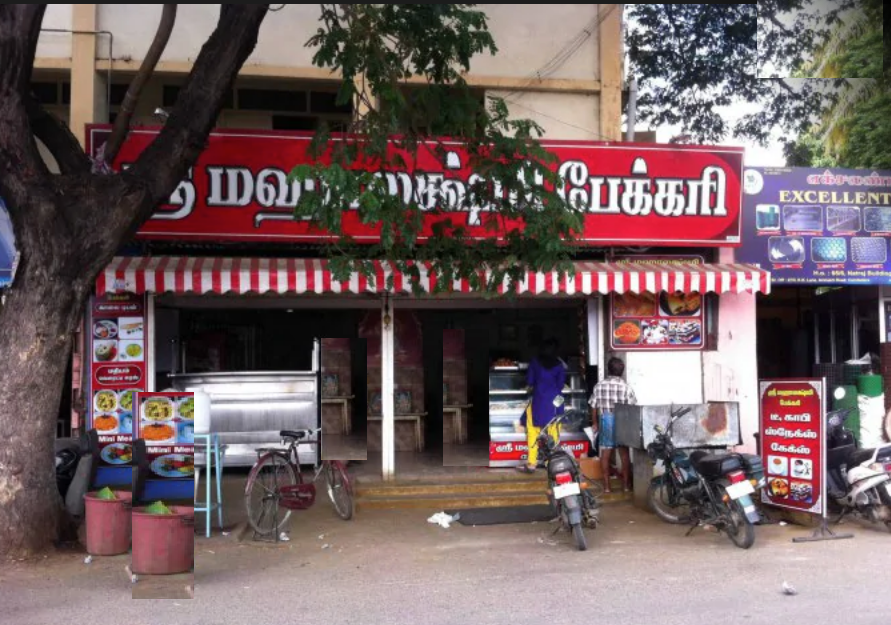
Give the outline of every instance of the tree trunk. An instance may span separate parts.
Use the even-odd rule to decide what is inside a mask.
[[[72,344],[72,338],[87,288],[62,281],[37,258],[22,263],[16,278],[17,286],[9,294],[0,319],[0,456],[0,558],[21,557],[40,552],[58,535],[62,510],[54,473],[54,445],[57,414]],[[67,241],[56,239],[55,247],[70,245]]]
[[[201,151],[235,77],[256,44],[258,32],[269,5],[222,4],[218,26],[202,48],[165,128],[127,173],[107,175],[91,175],[88,161],[69,131],[49,117],[28,96],[31,69],[45,5],[0,5],[0,193],[8,207],[22,260],[0,316],[0,559],[29,556],[46,549],[57,538],[62,509],[54,474],[55,425],[74,333],[98,273],[174,188]],[[38,134],[60,164],[63,175],[52,177],[41,160],[32,134]]]

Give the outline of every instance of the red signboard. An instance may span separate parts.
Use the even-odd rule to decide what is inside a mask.
[[[743,148],[555,141],[542,142],[558,159],[555,168],[567,184],[560,194],[585,213],[582,244],[736,246],[740,244]],[[307,151],[312,133],[218,130],[210,135],[206,149],[170,198],[139,231],[138,238],[176,240],[325,242],[332,239],[331,235],[292,215],[299,197],[314,181],[287,183],[288,173],[297,165],[309,162]],[[429,214],[421,240],[430,237],[433,223],[446,220],[466,228],[472,238],[489,238],[500,235],[486,226],[498,217],[491,207],[470,207],[465,201],[469,188],[483,179],[469,168],[467,155],[458,143],[441,142],[448,151],[445,159],[433,148],[420,150],[416,162],[403,153],[407,169],[375,172],[387,181],[391,194],[418,199],[424,208],[439,214]],[[160,132],[157,128],[134,128],[113,166],[127,168]],[[379,242],[379,228],[362,223],[356,210],[347,210],[342,219],[342,233],[361,243]],[[88,127],[88,149],[93,153],[108,140],[110,125]],[[501,188],[498,180],[490,180],[495,189]]]
[[[128,466],[132,459],[132,448],[134,393],[146,390],[147,385],[145,296],[124,293],[107,295],[92,299],[89,320],[91,376],[90,428],[97,430],[101,447],[100,458],[105,466]]]
[[[613,293],[610,302],[610,337],[612,349],[616,351],[659,351],[702,350],[705,343],[705,313],[707,302],[701,293],[661,292],[657,294],[642,289],[638,294],[630,290],[623,293]],[[701,265],[705,260],[701,257],[659,256],[640,255],[619,260],[620,263],[644,263],[665,266],[667,270],[680,265]]]
[[[528,455],[528,446],[527,442],[501,441],[495,441],[490,441],[489,456],[490,463],[496,463],[512,461],[520,462],[526,460]],[[572,452],[576,458],[580,458],[588,453],[590,446],[590,442],[586,440],[565,440],[560,442],[564,448]]]
[[[761,423],[761,444],[768,486],[762,490],[762,502],[778,507],[807,512],[824,516],[826,507],[825,484],[825,435],[823,407],[823,380],[761,380],[760,385]]]
[[[194,480],[194,393],[138,393],[137,398],[137,437],[145,441],[150,470],[155,478],[183,480]]]

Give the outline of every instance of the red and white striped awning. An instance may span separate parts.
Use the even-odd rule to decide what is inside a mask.
[[[224,258],[200,257],[117,257],[100,276],[97,283],[97,295],[113,292],[195,294],[245,294],[250,293],[307,294],[345,294],[412,293],[411,280],[386,262],[374,261],[374,281],[355,273],[345,282],[335,281],[324,259]],[[755,266],[739,264],[684,264],[575,262],[574,271],[561,277],[558,272],[529,272],[516,293],[534,295],[583,295],[634,292],[658,292],[770,293],[770,273]],[[421,265],[420,285],[424,292],[433,292],[435,278]],[[452,291],[460,293],[472,293],[468,279],[454,281]],[[393,289],[387,289],[389,276],[393,276]]]

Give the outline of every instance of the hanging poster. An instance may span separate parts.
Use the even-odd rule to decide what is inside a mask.
[[[108,466],[128,466],[132,460],[134,394],[147,389],[147,369],[145,343],[146,335],[146,296],[123,293],[92,298],[89,318],[91,375],[90,418],[89,427],[98,431],[101,463]]]
[[[181,480],[192,480],[194,476],[194,413],[195,405],[193,393],[140,393],[137,397],[137,437],[144,440],[151,474],[157,478]]]
[[[701,293],[667,292],[654,293],[645,291],[642,284],[637,293],[631,288],[622,293],[614,293],[611,297],[609,333],[612,349],[616,351],[659,351],[702,350],[705,342],[705,314],[706,302]],[[703,264],[705,260],[701,257],[633,256],[617,262],[651,264],[679,268]]]
[[[826,507],[824,410],[823,406],[824,384],[822,380],[763,380],[759,382],[761,444],[768,486],[762,490],[762,501],[773,506],[824,516]]]

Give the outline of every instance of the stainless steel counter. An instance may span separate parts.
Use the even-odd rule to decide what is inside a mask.
[[[319,394],[317,374],[312,372],[228,372],[224,373],[181,374],[170,375],[171,384],[178,390],[185,392],[201,390],[211,397],[211,431],[220,435],[220,443],[227,445],[225,466],[251,466],[256,459],[256,447],[282,447],[279,431],[317,428]],[[316,463],[317,449],[316,445],[301,445],[299,449],[301,461],[307,464]],[[204,463],[200,453],[196,461]]]

